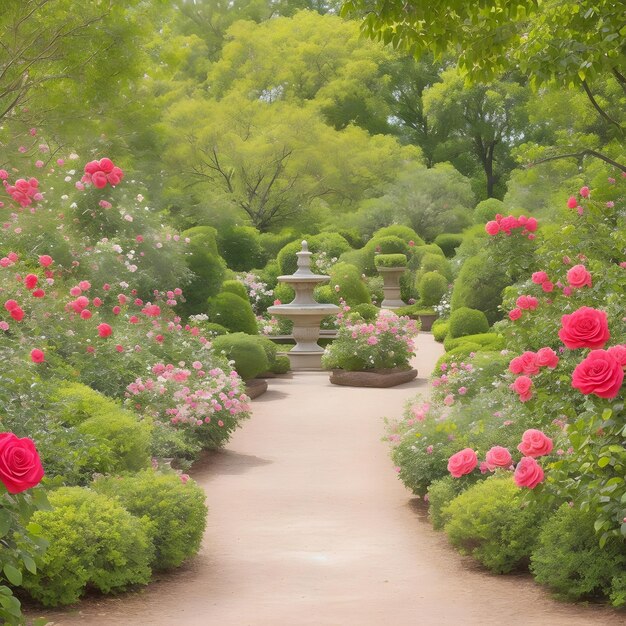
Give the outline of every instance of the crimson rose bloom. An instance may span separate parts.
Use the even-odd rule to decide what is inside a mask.
[[[518,450],[527,457],[536,457],[549,454],[553,448],[553,441],[541,431],[536,429],[528,429],[523,433],[522,442],[518,446]]]
[[[624,371],[620,362],[610,352],[603,350],[593,350],[574,370],[572,377],[572,386],[585,395],[593,394],[603,398],[613,399],[619,394],[624,378]]]
[[[533,489],[544,480],[544,471],[534,458],[530,457],[523,457],[518,464],[514,473],[514,480],[517,486]]]
[[[562,316],[562,327],[559,331],[558,335],[562,342],[570,349],[583,348],[602,348],[610,337],[606,312],[596,309],[584,306],[571,314]]]
[[[11,494],[16,494],[35,486],[43,479],[44,471],[38,453],[32,440],[28,438],[18,438],[14,433],[0,433],[0,480]]]

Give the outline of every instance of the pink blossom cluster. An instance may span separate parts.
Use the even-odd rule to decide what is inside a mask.
[[[195,361],[190,369],[169,364],[157,363],[151,369],[154,376],[146,379],[138,378],[127,387],[126,398],[132,398],[134,402],[163,421],[169,421],[172,425],[185,424],[195,426],[211,424],[220,428],[224,427],[227,419],[232,418],[239,419],[247,416],[249,409],[249,398],[244,394],[244,383],[234,370],[229,375],[219,368],[211,368],[206,372],[201,361]]]
[[[554,350],[548,347],[545,347],[536,352],[526,351],[521,355],[513,358],[509,365],[509,371],[514,374],[525,374],[531,376],[539,373],[541,367],[547,367],[551,369],[556,368],[559,362],[559,358]]]
[[[495,219],[486,223],[485,230],[490,236],[495,236],[503,232],[506,236],[510,236],[515,231],[519,231],[521,235],[531,240],[535,239],[535,235],[538,225],[537,219],[533,217],[527,217],[523,215],[519,217],[511,215],[505,217],[500,214],[496,214]]]
[[[550,454],[553,448],[553,441],[540,430],[530,429],[523,433],[522,440],[517,449],[524,455],[514,468],[514,481],[520,487],[534,488],[544,480],[544,472],[535,458]],[[450,456],[448,463],[448,470],[453,477],[458,478],[472,472],[478,466],[478,455],[472,448],[466,448]],[[500,446],[494,446],[485,454],[485,460],[481,462],[479,468],[482,473],[499,469],[513,469],[513,461],[511,453],[507,448]]]
[[[455,403],[456,396],[465,396],[468,391],[468,386],[473,382],[470,375],[474,372],[474,365],[471,363],[461,362],[459,363],[453,362],[449,364],[445,363],[441,364],[440,368],[443,373],[439,376],[436,376],[431,379],[431,385],[437,389],[437,393],[442,396],[444,405],[451,406]]]
[[[39,182],[36,178],[32,177],[27,180],[22,178],[16,180],[13,185],[9,184],[7,179],[3,179],[3,183],[6,191],[15,201],[19,203],[21,207],[27,207],[31,205],[33,201],[38,201],[43,199],[43,196],[39,190]],[[6,173],[6,170],[0,170],[0,173]]]
[[[569,196],[567,203],[567,207],[571,209],[576,209],[579,215],[582,215],[584,211],[583,207],[579,205],[579,202],[576,196]],[[590,190],[588,186],[583,186],[579,191],[579,195],[583,198],[588,199],[590,196]]]
[[[119,167],[115,166],[111,160],[107,158],[102,159],[89,162],[84,166],[84,175],[81,180],[92,184],[99,189],[103,189],[108,184],[114,187],[120,183],[124,176],[123,172]]]

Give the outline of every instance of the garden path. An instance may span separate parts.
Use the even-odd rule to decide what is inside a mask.
[[[626,619],[602,607],[573,606],[555,602],[527,576],[492,577],[448,547],[444,534],[431,530],[424,508],[394,476],[386,446],[380,440],[384,430],[381,415],[398,416],[406,400],[425,386],[425,379],[442,350],[427,333],[419,336],[418,366],[420,379],[389,390],[363,389],[331,386],[325,373],[299,373],[291,379],[270,380],[270,391],[254,402],[252,419],[235,434],[227,449],[211,456],[196,467],[192,475],[206,489],[210,508],[209,523],[200,555],[182,569],[165,576],[139,593],[82,602],[74,611],[45,613],[55,625],[84,625],[287,626],[425,626],[506,624],[510,626],[588,626],[626,623]]]

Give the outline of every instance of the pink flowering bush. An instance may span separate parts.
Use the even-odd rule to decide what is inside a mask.
[[[410,360],[415,352],[414,340],[418,332],[417,322],[406,317],[400,317],[388,310],[381,310],[374,322],[366,322],[359,314],[350,314],[350,307],[344,305],[339,317],[339,330],[338,337],[326,350],[322,360],[323,367],[327,369],[342,369],[350,371],[396,368],[408,368]]]

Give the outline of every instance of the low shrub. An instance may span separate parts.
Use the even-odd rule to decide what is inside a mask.
[[[229,268],[235,271],[248,271],[255,267],[261,267],[267,258],[262,246],[258,231],[254,228],[250,226],[231,226],[227,228],[221,228],[217,234],[217,243],[220,255],[224,258]]]
[[[444,511],[452,501],[469,486],[467,481],[456,479],[449,475],[432,482],[428,487],[427,496],[429,506],[428,513],[429,517],[434,529],[439,530],[443,529],[446,523],[450,521],[450,515]]]
[[[295,297],[295,290],[289,285],[285,283],[278,283],[274,288],[274,296],[276,300],[278,300],[283,304],[287,304],[293,301]]]
[[[420,268],[423,257],[427,254],[433,254],[446,258],[441,248],[435,244],[426,244],[417,246],[412,249],[412,256],[409,262],[410,269],[416,270]]]
[[[456,338],[448,337],[444,340],[444,347],[446,351],[453,350],[467,343],[478,344],[482,349],[486,350],[497,351],[505,348],[505,341],[503,336],[495,333],[482,333],[469,335]]]
[[[477,483],[462,493],[443,509],[443,515],[449,518],[445,526],[445,531],[451,543],[464,554],[470,554],[491,571],[497,573],[506,573],[526,566],[535,545],[539,531],[540,521],[539,507],[528,506],[523,497],[524,493],[515,484],[510,474],[503,476],[495,476]]]
[[[217,229],[211,226],[196,226],[186,230],[182,233],[184,237],[189,238],[193,241],[201,242],[207,252],[218,257],[219,253],[217,243],[217,239],[218,233]]]
[[[477,353],[481,350],[481,346],[476,343],[466,342],[452,350],[445,352],[438,360],[433,371],[437,372],[440,371],[441,365],[444,364],[448,365],[454,362],[458,362],[467,361],[473,353]],[[499,352],[492,352],[493,355],[499,355]]]
[[[489,198],[482,201],[477,204],[473,211],[472,217],[474,222],[478,224],[484,224],[489,221],[493,220],[497,213],[504,214],[506,210],[503,202],[495,198]]]
[[[269,361],[264,347],[255,337],[242,333],[235,333],[217,337],[213,340],[213,348],[217,354],[224,353],[227,359],[234,361],[234,368],[244,380],[248,380],[269,369]]]
[[[148,469],[133,475],[103,477],[94,482],[93,489],[98,492],[116,500],[135,517],[150,519],[149,535],[155,548],[152,564],[153,569],[161,570],[177,567],[184,561],[198,552],[206,525],[207,508],[205,503],[206,497],[202,489],[193,480],[188,480],[184,483],[180,476],[173,472],[163,473]]]
[[[374,259],[375,267],[389,268],[406,267],[407,263],[407,259],[406,255],[402,254],[378,254]]]
[[[228,334],[229,330],[224,326],[220,324],[212,322],[201,322],[199,325],[205,335],[217,336],[221,335]]]
[[[442,233],[435,238],[434,243],[439,246],[447,258],[451,258],[455,256],[456,250],[461,244],[463,241],[463,235],[451,233]]]
[[[394,310],[395,313],[400,316],[409,316],[415,318],[421,315],[432,315],[436,314],[434,309],[424,307],[421,302],[416,302],[415,304],[404,306]]]
[[[626,599],[624,573],[626,566],[626,551],[622,537],[610,537],[601,549],[598,544],[598,536],[594,529],[596,514],[592,511],[586,512],[565,503],[546,521],[541,530],[538,542],[531,556],[531,569],[537,581],[547,586],[563,599],[574,600],[610,597],[614,605],[623,605]]]
[[[455,338],[483,333],[486,333],[489,329],[489,324],[485,315],[482,311],[463,307],[452,311],[450,318],[449,333],[451,338]]]
[[[259,334],[255,316],[250,303],[247,297],[244,299],[230,292],[223,292],[208,300],[208,312],[210,320],[215,323],[222,325],[233,333],[242,332],[251,335]]]
[[[65,487],[47,494],[53,510],[35,512],[31,521],[42,529],[41,535],[49,542],[48,549],[40,560],[36,574],[26,573],[22,585],[32,598],[47,606],[72,604],[80,598],[89,586],[106,593],[122,590],[132,585],[149,583],[151,575],[150,563],[153,559],[154,549],[149,536],[150,523],[148,519],[135,517],[112,498],[83,487]]]
[[[398,237],[407,243],[413,242],[414,247],[424,245],[423,239],[419,236],[415,230],[408,226],[399,224],[391,224],[393,225],[382,227],[373,233],[372,238],[374,239],[391,236]]]
[[[418,287],[418,292],[421,304],[425,307],[431,307],[439,303],[441,299],[448,289],[448,281],[445,276],[436,271],[430,271],[423,274],[419,280]]]
[[[284,355],[278,355],[275,360],[273,365],[270,367],[270,371],[276,374],[284,374],[290,371],[291,367],[289,358]]]
[[[440,343],[444,341],[449,331],[449,320],[438,319],[432,324],[431,331],[435,340]]]
[[[351,307],[350,314],[358,314],[363,320],[367,321],[371,321],[376,319],[380,310],[379,308],[372,304],[364,303]]]
[[[99,392],[81,383],[73,382],[63,382],[51,393],[52,409],[55,417],[66,425],[77,425],[92,417],[119,411],[121,407],[118,403]]]
[[[358,304],[370,304],[371,300],[370,295],[358,269],[354,266],[341,262],[336,264],[331,268],[329,285],[331,293],[335,293],[335,299],[331,301],[338,305],[340,298],[344,300],[350,307]]]
[[[188,253],[185,258],[188,268],[193,273],[193,277],[186,289],[184,299],[180,306],[186,316],[205,312],[207,307],[207,299],[218,294],[226,272],[226,265],[222,258],[209,252],[205,238],[192,238],[188,248]]]
[[[429,272],[437,272],[443,276],[449,281],[452,279],[452,270],[449,261],[444,256],[428,253],[423,256],[420,265],[418,278]]]
[[[397,236],[384,236],[372,238],[365,247],[369,252],[381,254],[401,254],[408,255],[409,251],[409,246],[403,239]]]
[[[240,297],[245,300],[248,300],[248,293],[243,283],[237,280],[226,280],[222,283],[221,290],[223,292],[227,292],[232,293]]]

